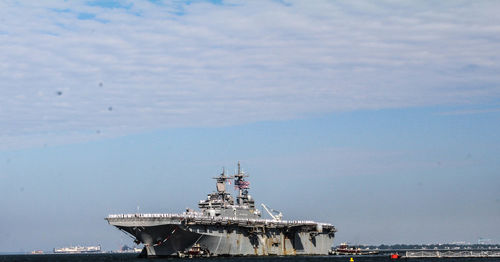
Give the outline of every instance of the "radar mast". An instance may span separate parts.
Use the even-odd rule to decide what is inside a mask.
[[[226,182],[232,178],[225,175],[225,168],[223,168],[222,172],[219,176],[215,177],[212,178],[215,179],[216,179],[216,188],[218,193],[225,193],[226,191]]]

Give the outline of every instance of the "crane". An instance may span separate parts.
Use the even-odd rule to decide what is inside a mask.
[[[269,208],[264,204],[261,204],[261,205],[265,210],[273,219],[273,220],[277,221],[281,221],[283,216],[282,212]]]

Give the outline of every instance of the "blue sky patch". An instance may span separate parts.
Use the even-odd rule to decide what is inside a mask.
[[[77,17],[78,19],[82,20],[86,20],[95,19],[96,15],[95,14],[87,13],[79,13]]]
[[[114,8],[129,9],[134,5],[131,3],[126,3],[122,1],[104,0],[99,0],[97,1],[91,1],[87,2],[87,5],[92,6],[96,6],[100,7],[113,9]]]

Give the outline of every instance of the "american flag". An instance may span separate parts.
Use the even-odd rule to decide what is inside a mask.
[[[250,182],[248,181],[236,181],[235,184],[235,188],[238,189],[245,189],[249,188]]]

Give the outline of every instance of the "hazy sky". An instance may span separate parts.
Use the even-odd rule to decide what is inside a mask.
[[[500,243],[500,2],[494,1],[197,1],[0,1],[0,252],[42,250],[71,245],[102,245],[107,251],[131,243],[131,239],[105,222],[104,217],[111,213],[179,212],[192,207],[215,188],[212,179],[224,167],[234,171],[238,159],[250,174],[251,192],[257,201],[282,211],[287,219],[313,219],[334,224],[338,229],[335,244],[346,241],[357,244],[473,242],[482,237]]]

